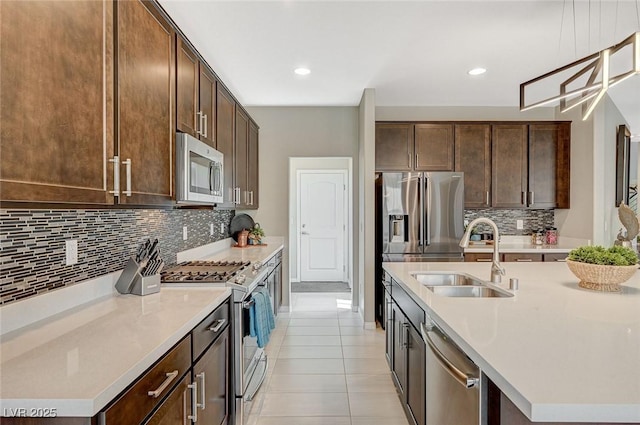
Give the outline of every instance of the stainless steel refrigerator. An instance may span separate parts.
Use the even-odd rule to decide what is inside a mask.
[[[463,261],[463,252],[458,244],[464,233],[463,215],[464,211],[464,173],[446,172],[418,172],[404,173],[390,172],[381,174],[381,190],[378,209],[380,214],[382,261]]]

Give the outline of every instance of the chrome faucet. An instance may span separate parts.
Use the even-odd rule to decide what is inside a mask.
[[[477,224],[482,223],[488,224],[492,227],[494,238],[494,248],[492,265],[491,270],[491,281],[494,283],[501,283],[501,276],[505,276],[505,270],[501,265],[499,259],[499,231],[495,222],[488,218],[480,217],[470,222],[459,244],[460,247],[464,248],[468,247],[471,231]]]

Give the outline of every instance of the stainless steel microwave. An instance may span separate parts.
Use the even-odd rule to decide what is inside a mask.
[[[223,154],[206,144],[186,133],[177,133],[176,142],[176,199],[177,203],[214,204],[223,202]]]

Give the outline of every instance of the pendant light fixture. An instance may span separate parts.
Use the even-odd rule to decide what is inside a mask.
[[[549,105],[559,101],[560,111],[565,112],[582,104],[582,112],[583,120],[588,119],[594,109],[610,88],[634,76],[640,75],[640,31],[632,34],[619,43],[528,81],[520,85],[520,110],[524,111],[537,107]],[[575,0],[573,0],[573,13],[574,49],[577,54],[576,21]],[[640,30],[640,0],[636,0],[636,9],[638,21],[638,27]],[[589,45],[591,41],[591,0],[589,0]],[[563,6],[561,22],[564,22],[566,0]],[[545,95],[540,95],[541,90],[545,88]],[[559,36],[562,40],[562,23]],[[532,96],[536,101],[528,101]]]
[[[640,32],[636,32],[617,44],[521,84],[520,89],[520,110],[523,111],[560,101],[560,111],[565,112],[577,106],[582,105],[583,111],[583,120],[587,120],[608,89],[635,75],[640,75]],[[569,72],[575,68],[579,68],[574,74],[567,77],[558,86],[557,94],[529,104],[526,99],[527,89],[535,84],[549,82],[556,79]],[[611,58],[621,52],[631,56],[631,68],[621,71],[611,72]]]

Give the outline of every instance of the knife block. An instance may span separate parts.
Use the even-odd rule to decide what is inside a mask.
[[[152,294],[160,291],[160,274],[158,274],[147,276],[142,276],[137,274],[134,280],[131,291],[130,293],[141,296]]]
[[[115,285],[116,290],[121,294],[129,294],[133,288],[134,282],[137,276],[141,277],[140,272],[144,266],[144,264],[138,264],[132,256],[128,261],[120,276],[117,281]]]

